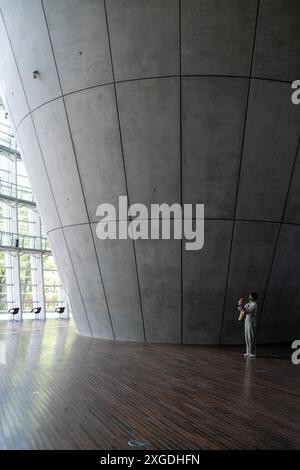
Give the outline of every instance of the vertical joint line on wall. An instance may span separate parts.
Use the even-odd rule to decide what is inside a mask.
[[[292,182],[295,168],[298,154],[300,146],[300,137],[298,140],[295,154],[292,167],[290,176],[286,195],[284,204],[280,221],[276,240],[271,263],[266,284],[266,286],[261,306],[260,314],[258,319],[257,326],[257,333],[261,322],[261,320],[265,303],[267,291],[270,283],[273,267],[276,255],[280,237],[282,226],[284,223],[284,219]],[[296,292],[297,294],[298,287]],[[288,322],[287,320],[286,326]],[[294,301],[295,303],[295,298]]]
[[[180,177],[180,200],[181,208],[183,205],[183,159],[182,136],[182,39],[181,16],[181,0],[178,0],[178,13],[179,19],[178,23],[179,33],[179,137]],[[183,342],[183,238],[184,234],[182,232],[182,238],[180,244],[180,290],[181,294],[180,317],[180,327],[181,345]]]
[[[107,11],[106,0],[103,0],[107,32],[109,51],[111,63],[113,83],[115,100],[117,118],[118,124],[120,143],[122,159],[123,169],[124,173],[125,185],[128,201],[130,207],[130,199],[129,195],[126,168],[123,141],[122,134],[118,101],[117,91],[116,86],[115,73],[113,61],[111,42]],[[143,333],[144,340],[146,343],[146,335],[144,317],[140,284],[136,252],[135,242],[136,241],[132,240],[133,246],[133,252],[137,278],[137,284],[139,300]]]
[[[72,134],[69,120],[64,97],[61,82],[51,37],[48,23],[44,6],[43,0],[41,2],[44,18],[49,40],[54,62],[58,80],[63,104],[70,137],[75,162],[78,174],[81,189],[86,211],[89,228],[97,262],[100,277],[106,304],[109,319],[112,331],[113,337],[115,340],[115,336],[110,313],[107,297],[104,286],[103,279],[101,271],[98,257],[94,240],[92,230],[87,204],[84,192],[83,186],[76,154],[75,147]],[[78,279],[76,275],[75,270],[64,231],[62,230],[74,272],[79,287]],[[93,337],[93,333],[87,311],[85,305],[83,297],[81,296],[84,307],[86,312],[86,317]]]
[[[235,203],[233,219],[231,237],[229,253],[227,271],[225,288],[223,305],[223,309],[220,329],[219,340],[219,344],[221,344],[223,328],[225,312],[226,304],[227,291],[228,289],[229,275],[231,263],[233,244],[236,222],[236,217],[238,198],[243,157],[244,149],[245,135],[247,123],[249,101],[251,85],[251,80],[253,69],[253,64],[256,41],[256,37],[259,14],[260,4],[260,0],[258,0],[257,5],[252,48],[249,73],[247,95],[246,101],[244,122],[240,157],[238,173],[236,192],[235,199]]]

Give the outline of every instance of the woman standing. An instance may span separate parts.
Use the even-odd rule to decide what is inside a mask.
[[[249,294],[249,302],[243,306],[239,303],[238,311],[239,309],[240,313],[239,321],[245,316],[245,325],[244,323],[245,330],[245,334],[246,352],[243,357],[256,358],[256,321],[257,305],[256,301],[258,296],[254,291]]]

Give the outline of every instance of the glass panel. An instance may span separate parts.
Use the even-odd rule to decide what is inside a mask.
[[[6,152],[0,150],[0,194],[5,196],[12,197],[16,197],[15,178],[15,157],[13,158]]]
[[[63,306],[63,295],[61,282],[55,263],[54,259],[52,255],[43,255],[43,265],[44,287],[46,307],[46,311],[50,312],[55,310],[55,308],[59,306]]]
[[[1,104],[0,109],[0,144],[8,148],[13,150],[17,150],[17,145],[15,137],[10,125],[9,121],[7,117],[7,113],[4,106],[3,105],[1,98],[0,99]]]
[[[24,200],[32,201],[34,200],[29,181],[26,172],[24,164],[21,160],[17,160],[17,196],[18,198]]]
[[[3,232],[11,232],[12,208],[12,206],[8,203],[2,200],[0,200],[0,230]]]
[[[7,313],[9,309],[13,307],[15,302],[14,296],[13,281],[13,255],[10,253],[1,251],[0,254],[0,314]]]
[[[40,236],[40,231],[39,218],[37,213],[34,207],[18,204],[18,233],[23,235]]]
[[[38,256],[25,253],[20,255],[20,286],[21,294],[22,312],[31,311],[31,309],[39,304],[38,286],[37,269]]]

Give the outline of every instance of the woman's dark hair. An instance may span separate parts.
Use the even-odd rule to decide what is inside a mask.
[[[256,301],[258,296],[256,292],[250,292],[250,294],[253,300]]]

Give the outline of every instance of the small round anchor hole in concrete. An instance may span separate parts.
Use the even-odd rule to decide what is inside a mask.
[[[141,447],[146,446],[146,442],[142,440],[134,439],[128,441],[128,445],[134,447]]]

